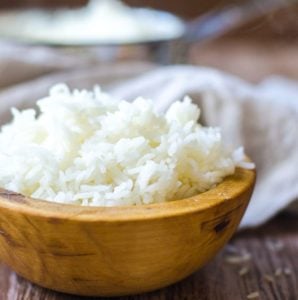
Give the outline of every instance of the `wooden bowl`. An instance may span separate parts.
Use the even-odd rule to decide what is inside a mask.
[[[58,204],[28,198],[22,195],[4,190],[0,190],[0,259],[22,276],[41,286],[58,291],[85,296],[111,296],[135,294],[158,289],[179,281],[189,275],[208,262],[224,245],[235,231],[248,204],[255,181],[255,172],[238,168],[233,176],[228,177],[215,188],[191,198],[161,204],[127,207],[99,207],[95,208]]]

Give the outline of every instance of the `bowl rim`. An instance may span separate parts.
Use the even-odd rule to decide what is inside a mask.
[[[111,207],[93,206],[81,206],[77,205],[52,202],[44,200],[30,198],[18,193],[13,192],[0,188],[0,212],[5,209],[25,215],[45,218],[49,218],[53,223],[66,220],[89,222],[100,221],[106,222],[125,221],[138,221],[143,220],[165,218],[197,212],[203,212],[208,209],[221,204],[227,201],[237,200],[242,195],[248,192],[252,193],[256,178],[256,169],[251,170],[237,167],[234,174],[227,177],[215,187],[207,191],[188,198],[161,203],[135,206],[115,206]]]

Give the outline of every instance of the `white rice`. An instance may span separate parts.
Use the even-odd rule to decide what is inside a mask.
[[[95,88],[93,92],[75,90],[71,93],[67,86],[61,84],[53,87],[50,91],[49,96],[37,102],[40,112],[39,116],[34,109],[20,111],[12,108],[13,122],[2,127],[0,134],[0,187],[35,198],[62,203],[101,206],[135,205],[161,202],[185,198],[210,189],[223,180],[225,176],[233,174],[237,165],[247,168],[253,168],[253,164],[246,162],[242,147],[233,152],[225,148],[219,128],[204,127],[197,123],[200,113],[199,108],[186,96],[182,102],[175,102],[164,115],[156,113],[151,101],[139,97],[131,103],[117,100]]]

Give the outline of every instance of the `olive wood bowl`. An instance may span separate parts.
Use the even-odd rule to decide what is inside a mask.
[[[39,285],[50,289],[67,293],[88,296],[114,296],[136,294],[162,288],[183,279],[207,263],[225,244],[235,231],[244,213],[252,193],[255,181],[255,171],[237,168],[235,174],[227,178],[215,188],[190,198],[160,204],[126,207],[86,207],[53,203],[34,199],[12,192],[0,189],[0,259],[23,277]]]

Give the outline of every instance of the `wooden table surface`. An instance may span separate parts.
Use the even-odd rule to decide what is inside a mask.
[[[238,233],[226,247],[205,267],[181,282],[167,288],[147,294],[135,296],[118,298],[113,299],[134,300],[213,300],[235,300],[248,299],[247,295],[255,296],[257,292],[260,296],[252,299],[263,299],[294,300],[298,299],[298,220],[297,215],[284,214],[277,217],[267,224],[257,229]],[[0,300],[53,300],[88,299],[53,292],[36,286],[18,276],[7,267],[0,263]]]

